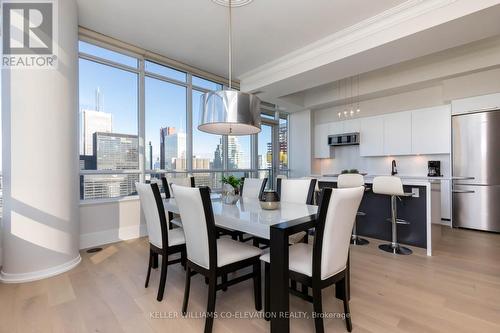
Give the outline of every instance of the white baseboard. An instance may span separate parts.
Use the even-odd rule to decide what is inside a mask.
[[[88,248],[126,240],[147,236],[147,229],[145,224],[140,224],[140,225],[124,227],[97,232],[84,234],[80,234],[80,249],[84,249]]]
[[[71,260],[67,262],[57,266],[42,270],[33,272],[25,273],[13,274],[7,273],[2,270],[0,273],[0,281],[4,283],[21,283],[33,281],[51,277],[65,272],[70,270],[76,266],[81,262],[81,258],[78,253],[78,256]]]

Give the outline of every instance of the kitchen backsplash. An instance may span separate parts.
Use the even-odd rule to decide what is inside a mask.
[[[430,160],[437,160],[441,161],[441,173],[446,177],[451,177],[450,162],[450,157],[448,154],[428,155],[392,156],[370,157],[361,157],[359,153],[359,146],[346,146],[335,148],[333,154],[334,158],[317,160],[313,164],[313,173],[322,175],[327,174],[334,174],[339,173],[343,170],[356,168],[361,172],[365,172],[373,175],[382,174],[390,174],[391,170],[391,161],[396,159],[398,172],[400,175],[417,176],[427,176],[427,162]]]

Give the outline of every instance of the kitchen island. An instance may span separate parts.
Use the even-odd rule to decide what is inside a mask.
[[[403,224],[398,225],[398,241],[403,244],[425,249],[428,256],[432,256],[432,244],[437,235],[432,235],[432,224],[440,222],[440,180],[448,180],[443,178],[419,177],[409,177],[401,176],[405,193],[415,193],[410,197],[402,197],[398,202],[398,217],[409,222],[407,225]],[[391,238],[391,225],[387,218],[391,216],[390,196],[372,193],[371,189],[374,175],[369,175],[364,177],[366,185],[370,190],[366,191],[360,206],[359,210],[367,215],[357,217],[357,235],[382,240],[390,242]],[[337,176],[331,177],[318,177],[318,188],[330,187],[337,188]]]

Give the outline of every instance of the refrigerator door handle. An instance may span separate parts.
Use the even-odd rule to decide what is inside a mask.
[[[452,192],[453,193],[459,193],[464,194],[471,193],[475,193],[475,191],[473,190],[457,190],[453,189]]]

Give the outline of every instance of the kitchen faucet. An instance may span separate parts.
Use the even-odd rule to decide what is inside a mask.
[[[397,173],[396,161],[394,160],[392,160],[391,172],[391,176],[393,176],[397,174],[398,172]]]

